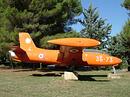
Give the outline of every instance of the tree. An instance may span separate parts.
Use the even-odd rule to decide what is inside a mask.
[[[98,10],[97,12],[97,8],[93,8],[92,4],[90,4],[88,8],[89,9],[84,9],[83,12],[84,17],[83,21],[80,21],[81,23],[85,28],[82,30],[81,31],[81,36],[83,37],[96,39],[100,41],[101,41],[102,45],[101,43],[101,48],[105,48],[108,40],[110,36],[111,27],[113,27],[109,24],[106,24],[104,19],[102,19],[99,15]]]
[[[39,45],[40,39],[41,39],[49,35],[54,35],[58,33],[63,33],[68,32],[72,30],[68,25],[75,23],[74,21],[74,17],[81,14],[82,9],[80,1],[81,0],[7,0],[6,3],[8,7],[8,10],[10,10],[11,14],[7,15],[7,18],[10,22],[10,26],[9,30],[16,32],[22,31],[26,32],[31,33],[34,40],[37,46],[41,46]]]
[[[16,37],[16,33],[8,31],[9,23],[8,19],[6,17],[7,14],[11,14],[10,13],[7,8],[4,2],[4,0],[0,0],[0,63],[5,63],[6,61],[6,54],[12,45],[14,45],[15,42],[17,44],[16,38],[14,37]]]
[[[130,0],[124,0],[123,4],[121,5],[124,7],[129,10],[130,10]]]
[[[11,25],[13,27],[11,27],[13,31],[25,31],[30,33],[35,32],[39,32],[43,34],[44,35],[53,35],[58,33],[62,33],[65,32],[65,29],[69,30],[68,29],[67,27],[66,29],[66,24],[69,22],[73,21],[74,17],[80,14],[82,9],[81,6],[81,4],[79,0],[8,0],[6,3],[10,6],[8,7],[12,9],[10,10],[13,10],[11,15],[8,16],[9,21],[10,19]]]
[[[125,47],[130,48],[130,20],[128,19],[124,26],[122,31],[121,32],[122,41]]]
[[[125,41],[123,41],[125,46],[126,46],[130,47],[129,44],[130,46],[130,19],[128,19],[123,28],[122,33],[121,31],[122,39]],[[124,3],[123,1],[122,6],[126,8],[126,9],[130,11],[130,0],[124,0]]]
[[[125,24],[122,30],[119,35],[112,37],[110,41],[109,42],[109,46],[108,50],[110,51],[112,55],[115,55],[121,58],[122,58],[123,63],[119,66],[123,67],[121,66],[125,66],[129,64],[130,64],[130,60],[129,62],[130,58],[130,21],[128,18],[128,20]],[[130,0],[124,0],[124,3],[123,1],[122,6],[126,8],[128,10],[130,10]]]
[[[125,52],[123,53],[122,54],[121,56],[127,59],[128,64],[130,64],[130,21],[128,18],[128,20],[125,24],[120,34],[121,39],[120,39],[122,43],[122,47],[125,49],[123,51]]]
[[[37,46],[42,47],[46,47],[42,45],[45,43],[44,38],[47,42],[47,40],[46,36],[49,37],[53,38],[53,34],[55,38],[57,34],[58,35],[57,37],[70,36],[76,36],[74,35],[78,33],[70,33],[73,32],[71,27],[68,26],[76,22],[75,21],[74,17],[81,14],[82,9],[81,5],[80,0],[0,0],[0,44],[0,59],[3,58],[4,60],[7,51],[8,51],[10,46],[17,44],[18,44],[17,41],[18,32],[22,31],[30,33],[34,40]],[[58,34],[59,32],[61,34],[59,35]],[[69,33],[68,34],[68,35],[65,34]],[[47,45],[46,42],[45,45]],[[50,46],[45,46],[48,47]]]
[[[114,56],[118,57],[122,59],[122,64],[121,64],[117,67],[121,69],[123,68],[126,68],[128,65],[128,61],[127,63],[128,57],[127,55],[126,55],[128,51],[128,49],[124,46],[122,37],[121,33],[117,35],[110,38],[109,42],[108,40],[108,45],[107,50],[108,48],[108,53]]]
[[[53,39],[58,39],[60,37],[61,38],[65,38],[70,37],[68,38],[73,37],[80,37],[80,34],[76,32],[72,31],[73,32],[61,33],[51,36],[49,36],[49,35],[45,37],[40,40],[40,44],[42,48],[56,49],[57,49],[57,45],[48,44],[47,46],[47,41]]]
[[[130,65],[130,60],[129,62],[130,58],[130,19],[128,19],[128,20],[125,24],[122,31],[121,32],[121,36],[123,41],[122,42],[126,49],[127,49],[125,55],[127,58],[128,56],[128,60],[127,61],[129,65]],[[122,4],[123,8],[124,6],[129,12],[130,10],[130,0],[124,0],[124,2]],[[130,66],[128,68],[129,72],[130,70]],[[129,15],[130,17],[130,12]]]

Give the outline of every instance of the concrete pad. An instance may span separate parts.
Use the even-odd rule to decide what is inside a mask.
[[[107,77],[110,79],[120,79],[122,77],[118,74],[115,74],[109,73]]]
[[[63,76],[65,80],[78,80],[78,73],[76,72],[65,71]]]

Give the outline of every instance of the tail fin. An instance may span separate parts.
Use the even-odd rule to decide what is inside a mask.
[[[36,48],[36,47],[33,41],[28,33],[24,32],[20,32],[19,35],[20,48],[24,50],[31,50],[35,48]]]

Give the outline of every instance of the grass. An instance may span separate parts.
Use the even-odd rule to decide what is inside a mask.
[[[79,75],[80,79],[79,81],[68,81],[64,80],[61,76],[57,75],[54,75],[54,73],[58,74],[60,72],[44,72],[32,71],[12,70],[7,69],[7,70],[0,69],[0,97],[130,97],[130,73],[128,72],[123,72],[119,73],[121,77],[120,79],[109,79],[107,78],[107,74],[111,72],[109,71],[95,71],[83,72],[79,72],[80,76]]]

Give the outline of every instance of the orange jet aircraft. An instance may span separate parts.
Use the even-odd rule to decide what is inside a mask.
[[[39,48],[36,47],[33,41],[28,33],[24,32],[20,32],[19,35],[20,48],[19,46],[16,46],[14,50],[10,50],[9,52],[11,56],[12,59],[16,61],[26,62],[33,63],[39,63],[50,64],[54,64],[58,66],[63,66],[70,67],[75,66],[73,67],[86,66],[114,66],[122,62],[122,60],[116,57],[108,55],[108,54],[98,52],[86,51],[86,53],[83,49],[87,47],[93,47],[101,44],[100,43],[100,42],[96,40],[87,38],[66,38],[51,40],[47,42],[58,45],[60,45],[60,50],[51,50]]]

